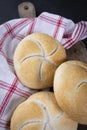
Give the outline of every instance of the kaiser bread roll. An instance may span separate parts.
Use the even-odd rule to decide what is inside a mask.
[[[54,80],[54,92],[57,102],[63,111],[68,114],[70,118],[76,121],[81,124],[87,124],[87,64],[79,61],[68,61],[63,63],[58,67],[58,68],[55,73]]]
[[[20,104],[15,110],[12,116],[11,121],[11,130],[77,130],[77,126],[78,126],[77,122],[74,121],[69,118],[59,107],[56,101],[53,93],[52,92],[48,92],[44,91],[45,92],[38,92],[29,97],[26,101]]]
[[[66,58],[66,54],[65,50],[62,46],[57,40],[46,34],[40,33],[34,33],[30,35],[25,37],[18,45],[15,51],[14,56],[14,67],[17,75],[19,79],[24,85],[33,89],[41,89],[51,87],[53,86],[53,81],[54,73],[56,69]]]

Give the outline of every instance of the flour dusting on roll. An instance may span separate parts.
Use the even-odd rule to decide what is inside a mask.
[[[57,101],[62,110],[68,114],[70,118],[76,121],[81,124],[87,124],[87,64],[80,61],[74,61],[70,60],[72,61],[68,61],[61,64],[58,68],[55,73],[54,80],[54,93]]]
[[[15,50],[14,55],[14,67],[17,75],[19,79],[24,85],[33,89],[41,89],[51,87],[53,86],[53,83],[54,73],[56,69],[61,63],[65,61],[66,57],[66,52],[62,45],[57,40],[50,36],[46,34],[40,33],[33,33],[33,34],[26,36],[18,45]]]
[[[78,123],[72,120],[61,110],[56,101],[55,98],[54,94],[51,92],[47,92],[43,91],[45,92],[38,92],[29,97],[26,101],[20,104],[15,110],[12,116],[11,121],[11,130],[77,130],[78,124]]]

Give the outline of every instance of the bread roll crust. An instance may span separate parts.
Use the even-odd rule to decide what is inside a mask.
[[[18,45],[15,50],[14,55],[14,67],[17,75],[19,79],[25,86],[35,89],[41,89],[51,87],[53,86],[53,80],[55,71],[58,66],[64,61],[65,61],[66,57],[66,52],[62,45],[57,40],[46,34],[40,33],[34,33],[30,35],[25,37]]]
[[[58,68],[55,73],[54,80],[54,93],[57,101],[62,110],[68,114],[70,118],[76,121],[81,124],[87,124],[87,64],[80,61],[68,61],[63,63],[58,67]]]
[[[77,130],[78,123],[72,120],[61,110],[56,101],[55,98],[54,94],[51,92],[47,92],[43,91],[45,92],[38,92],[29,97],[26,101],[20,104],[15,110],[12,116],[11,121],[11,130],[58,130],[56,129],[63,130]]]

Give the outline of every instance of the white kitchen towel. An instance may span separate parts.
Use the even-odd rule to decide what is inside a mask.
[[[87,38],[87,22],[85,21],[81,21],[77,23],[75,23],[71,20],[63,17],[56,14],[52,14],[47,12],[42,12],[38,17],[34,18],[23,18],[15,19],[8,21],[4,23],[0,26],[0,130],[10,130],[10,120],[13,112],[17,105],[24,101],[25,100],[32,94],[38,91],[36,90],[32,90],[28,88],[27,88],[21,84],[16,75],[15,72],[13,64],[13,58],[14,52],[16,47],[23,38],[28,35],[35,32],[42,32],[50,35],[60,41],[62,45],[63,45],[65,49],[69,49],[71,47],[79,41],[83,40],[83,39]]]

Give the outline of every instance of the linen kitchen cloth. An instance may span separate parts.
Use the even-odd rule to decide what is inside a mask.
[[[34,32],[42,32],[50,35],[57,39],[57,40],[61,42],[65,49],[69,49],[71,47],[76,43],[86,38],[87,38],[87,22],[85,21],[81,21],[77,23],[75,23],[71,20],[63,17],[56,14],[52,14],[47,12],[42,12],[38,17],[34,18],[21,18],[8,21],[4,23],[0,26],[0,130],[9,130],[10,128],[10,122],[11,116],[14,110],[17,106],[19,104],[25,100],[32,94],[38,91],[27,88],[21,84],[16,75],[15,72],[13,64],[13,55],[16,47],[21,40],[26,36]]]

